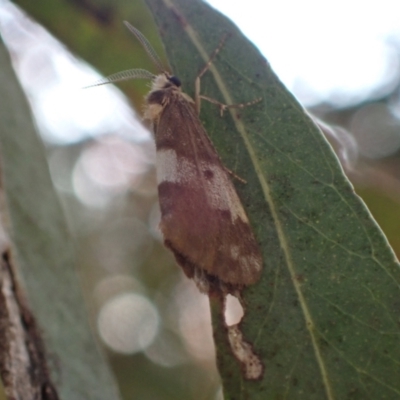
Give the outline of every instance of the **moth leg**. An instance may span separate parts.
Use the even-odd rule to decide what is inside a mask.
[[[247,184],[247,181],[239,176],[229,169],[225,167],[224,166],[225,171],[234,178],[241,182],[241,183],[246,184]]]
[[[228,105],[217,101],[217,100],[210,98],[206,96],[200,95],[199,97],[202,99],[206,100],[213,104],[219,105],[221,117],[223,116],[224,111],[228,109],[229,108],[239,108],[239,109],[256,104],[262,100],[262,98],[258,98],[249,102],[236,104]]]
[[[218,54],[221,50],[224,45],[227,38],[228,38],[228,34],[225,34],[222,38],[219,44],[215,50],[213,52],[210,57],[208,61],[204,66],[196,78],[195,83],[195,104],[197,113],[200,114],[201,99],[200,92],[200,82],[201,78],[208,70],[211,66],[213,61]]]
[[[260,102],[263,98],[258,98],[254,100],[249,102],[229,105],[219,102],[216,100],[200,94],[201,81],[201,77],[209,70],[211,66],[213,61],[223,47],[228,37],[228,34],[225,34],[222,38],[219,44],[215,50],[214,50],[209,59],[198,75],[195,80],[195,105],[197,113],[200,114],[201,99],[206,100],[210,102],[219,106],[221,116],[223,116],[224,111],[230,108],[243,108]]]

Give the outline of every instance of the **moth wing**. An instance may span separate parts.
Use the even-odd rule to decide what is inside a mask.
[[[157,151],[157,168],[159,197],[162,216],[160,226],[166,246],[173,251],[177,260],[188,276],[192,277],[203,271],[225,283],[236,285],[248,285],[257,281],[260,275],[262,264],[261,254],[245,212],[227,171],[222,164],[193,107],[181,92],[179,96],[171,96],[166,103],[155,125],[155,131]]]

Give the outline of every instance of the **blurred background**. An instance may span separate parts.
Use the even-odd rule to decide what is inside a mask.
[[[141,0],[124,1],[64,0],[9,1],[0,0],[0,33],[10,52],[14,67],[30,103],[36,124],[46,146],[52,178],[62,200],[70,226],[79,248],[79,271],[92,323],[110,361],[125,399],[223,399],[215,364],[207,297],[199,294],[193,283],[186,279],[163,246],[157,227],[159,219],[155,175],[155,148],[150,133],[141,121],[141,110],[148,83],[140,80],[82,90],[103,75],[137,67],[156,72],[144,51],[123,26],[122,21],[126,20],[143,32],[162,57],[163,51],[153,20]],[[396,253],[400,255],[400,25],[398,21],[400,3],[395,0],[368,1],[350,0],[323,1],[295,0],[265,1],[261,10],[259,1],[234,2],[226,0],[210,0],[211,4],[233,19],[266,57],[279,77],[301,102],[320,122],[324,132],[335,149],[345,171],[383,229]]]

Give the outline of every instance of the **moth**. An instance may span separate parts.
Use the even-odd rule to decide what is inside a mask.
[[[222,163],[198,116],[200,101],[199,95],[194,100],[181,90],[181,81],[165,69],[155,51],[142,33],[127,22],[124,23],[139,41],[160,72],[158,76],[142,69],[133,69],[114,74],[98,82],[93,86],[135,78],[152,79],[152,87],[146,98],[146,106],[144,118],[151,121],[157,152],[156,166],[161,219],[159,226],[163,236],[165,246],[172,251],[177,262],[189,278],[193,278],[201,292],[210,293],[217,290],[226,293],[232,293],[254,283],[259,279],[262,268],[262,256],[245,211],[231,181],[230,172]],[[201,74],[206,71],[211,63],[211,58]]]

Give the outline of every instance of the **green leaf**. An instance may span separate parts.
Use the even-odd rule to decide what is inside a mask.
[[[78,278],[75,271],[75,251],[60,204],[52,185],[43,146],[34,128],[29,107],[12,69],[9,54],[0,40],[0,95],[2,102],[0,109],[0,135],[1,169],[3,179],[17,262],[24,282],[30,306],[42,332],[48,354],[49,368],[61,399],[88,400],[111,400],[120,398],[107,364],[99,352],[95,340],[90,331]]]
[[[202,80],[202,94],[225,103],[243,103],[262,96],[262,103],[220,116],[218,108],[203,101],[201,117],[208,132],[227,167],[246,180],[247,184],[234,182],[262,248],[265,266],[261,281],[244,292],[245,317],[241,324],[241,331],[265,364],[264,378],[256,382],[244,380],[238,363],[229,349],[219,307],[213,305],[214,335],[216,340],[219,366],[226,399],[389,399],[400,398],[400,289],[400,268],[384,236],[345,176],[330,146],[304,110],[276,77],[263,57],[229,20],[199,0],[146,0],[155,17],[174,73],[182,80],[184,89],[193,96],[194,79],[225,34],[230,36],[211,69]]]

